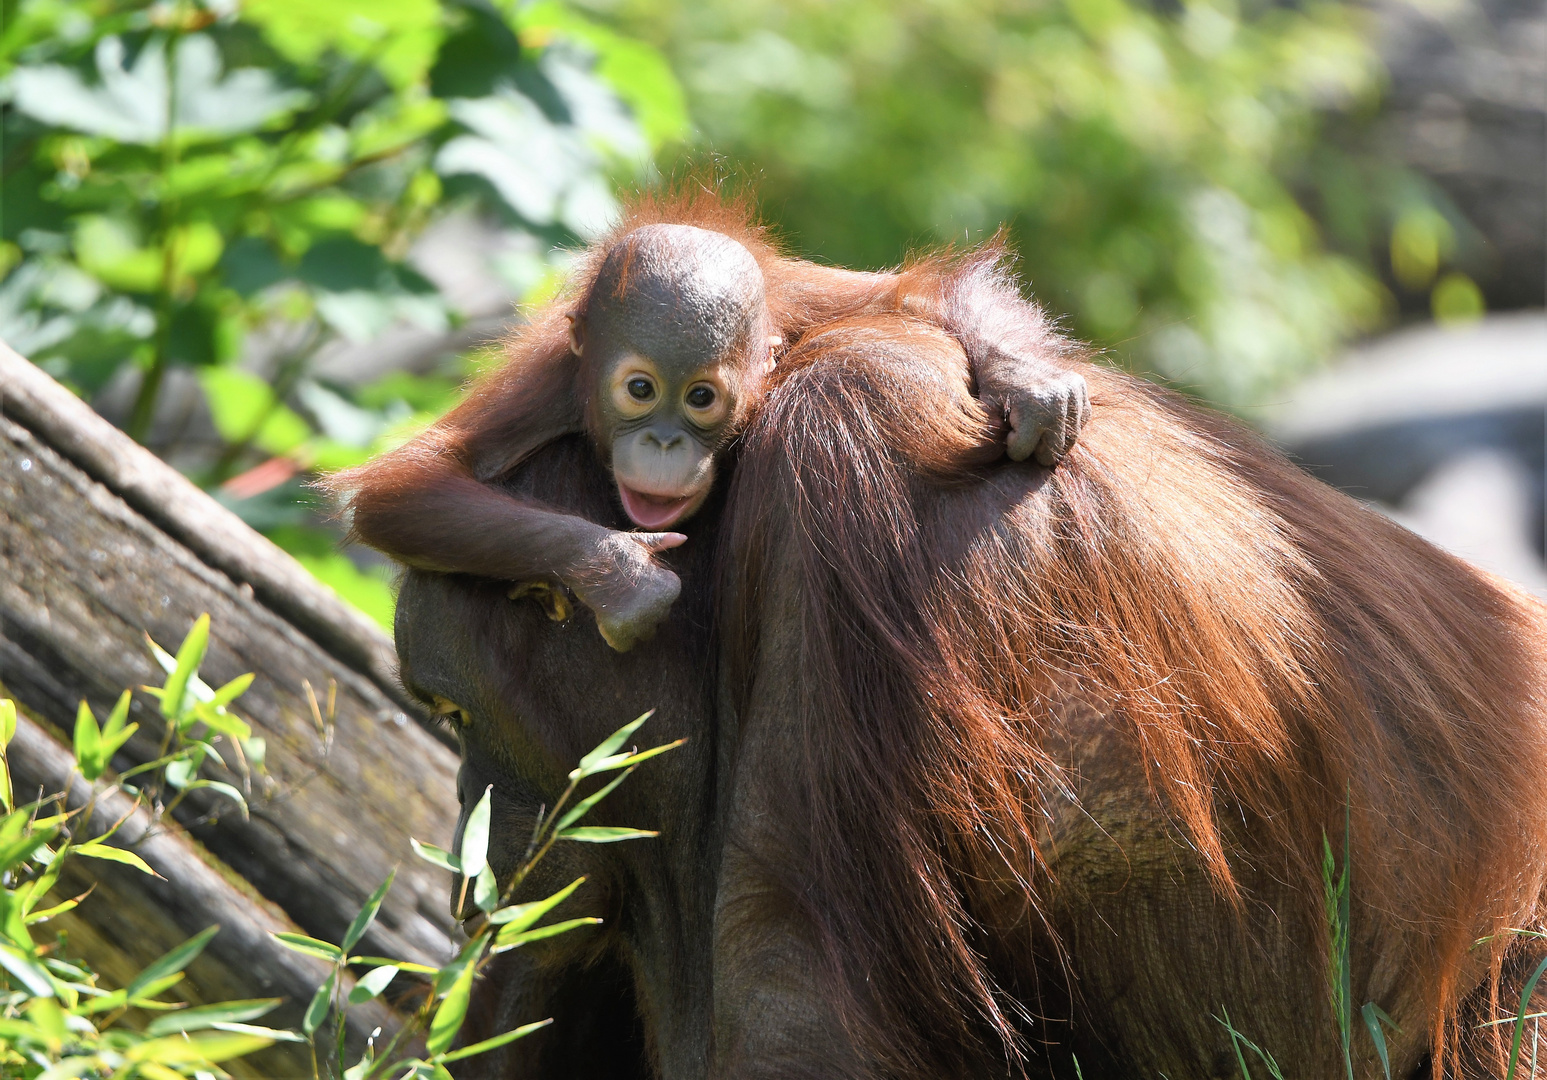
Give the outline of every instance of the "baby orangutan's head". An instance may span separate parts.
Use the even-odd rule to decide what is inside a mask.
[[[635,525],[654,531],[669,529],[697,512],[709,493],[715,476],[714,456],[741,425],[770,365],[770,341],[762,272],[749,250],[723,234],[684,225],[651,225],[629,232],[607,253],[595,282],[571,324],[572,348],[583,357],[593,380],[587,420],[600,451],[609,458],[623,508]]]

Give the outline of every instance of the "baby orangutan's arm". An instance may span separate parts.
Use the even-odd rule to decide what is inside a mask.
[[[664,616],[681,589],[676,575],[653,560],[652,553],[681,544],[682,534],[620,532],[509,494],[491,482],[539,447],[562,436],[584,431],[583,413],[576,399],[575,364],[564,361],[570,345],[562,324],[546,335],[537,327],[524,343],[532,362],[514,362],[480,382],[463,403],[409,443],[362,466],[327,478],[324,485],[350,513],[353,536],[407,565],[441,572],[466,573],[509,582],[563,584],[594,612],[604,639],[621,651],[644,639]],[[549,604],[550,613],[561,613],[562,605]]]
[[[1013,461],[1035,456],[1039,463],[1051,467],[1073,446],[1091,411],[1085,378],[1067,364],[1076,357],[1073,346],[1053,330],[1041,310],[1023,298],[1006,269],[1002,246],[991,244],[964,257],[939,256],[922,261],[899,272],[873,273],[850,271],[797,260],[781,260],[774,269],[769,290],[770,310],[786,346],[808,330],[850,315],[900,311],[940,326],[959,340],[968,356],[977,393],[992,415],[1006,422],[1006,449]]]

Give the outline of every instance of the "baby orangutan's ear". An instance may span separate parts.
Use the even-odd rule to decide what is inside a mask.
[[[572,606],[567,593],[562,585],[543,581],[518,583],[508,591],[507,597],[511,599],[532,598],[544,610],[550,620],[560,622],[567,621],[572,613]]]
[[[767,337],[768,355],[764,365],[764,375],[770,373],[776,368],[778,351],[783,346],[783,340],[780,335],[774,334]]]
[[[570,349],[577,357],[583,355],[583,329],[579,316],[572,312],[565,315],[568,322],[568,334]]]

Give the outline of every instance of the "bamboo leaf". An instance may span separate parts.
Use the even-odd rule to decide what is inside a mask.
[[[230,1001],[187,1009],[155,1019],[145,1028],[146,1034],[154,1037],[179,1032],[205,1029],[216,1023],[242,1023],[262,1017],[282,1003],[282,998],[266,998]]]
[[[95,842],[91,842],[71,848],[71,853],[91,858],[116,862],[134,867],[151,876],[161,877],[142,857],[132,851]]]
[[[630,768],[621,773],[602,788],[578,803],[557,822],[555,829],[560,832],[579,821],[603,799],[631,775],[634,769]]]
[[[426,1046],[432,1055],[443,1053],[450,1047],[466,1016],[471,986],[477,965],[470,962],[464,965],[445,995],[432,1020]]]
[[[28,992],[37,997],[54,997],[53,982],[44,969],[34,960],[9,944],[0,943],[0,965],[17,978]]]
[[[620,755],[618,759],[613,757],[626,740],[648,720],[652,717],[655,710],[651,709],[615,732],[582,758],[575,770],[570,773],[570,779],[576,779],[621,766],[621,759],[629,755]]]
[[[475,879],[487,865],[486,861],[491,809],[492,785],[489,785],[468,816],[462,834],[457,856],[461,865],[463,875]]]
[[[337,973],[336,969],[330,973],[315,993],[303,1017],[302,1030],[308,1036],[313,1035],[321,1025],[328,1012]]]
[[[191,782],[186,785],[190,790],[199,789],[208,789],[216,791],[235,802],[240,810],[244,820],[248,818],[249,814],[248,806],[244,797],[238,789],[227,783],[219,781],[199,779]]]
[[[432,864],[455,873],[462,873],[461,864],[457,857],[451,853],[430,844],[424,844],[410,837],[411,847],[420,858]]]
[[[165,1036],[132,1046],[124,1055],[131,1063],[156,1062],[162,1064],[194,1064],[202,1062],[217,1062],[244,1056],[271,1045],[271,1038],[252,1035],[220,1032],[216,1033],[202,1033],[190,1036],[181,1034]]]
[[[355,1005],[372,999],[381,994],[401,969],[396,965],[387,965],[376,968],[362,976],[348,994],[348,1004]]]
[[[207,650],[210,623],[208,614],[201,614],[185,638],[176,655],[176,666],[168,676],[163,688],[161,707],[162,715],[169,720],[176,721],[183,717],[188,710],[188,693],[190,680],[194,678]]]
[[[294,951],[335,963],[343,957],[343,951],[333,944],[301,934],[286,932],[270,933],[274,939]]]
[[[560,935],[583,926],[601,924],[604,920],[594,917],[584,917],[553,924],[515,934],[507,934],[509,926],[497,936],[495,947],[490,952],[497,953],[511,950],[529,943]]]
[[[213,695],[208,703],[212,708],[222,708],[241,696],[251,685],[255,678],[254,673],[249,672],[238,676],[214,691]]]
[[[552,1017],[544,1020],[531,1023],[460,1049],[436,1056],[432,1062],[442,1064],[460,1060],[498,1048],[523,1037],[552,1023]]]
[[[353,948],[361,939],[373,922],[395,878],[396,866],[387,877],[369,897],[348,928],[341,943],[344,953]]]
[[[74,754],[82,775],[89,781],[95,781],[101,774],[101,733],[96,720],[87,702],[83,699],[79,704],[74,728],[73,743]]]
[[[218,932],[220,928],[216,923],[168,952],[141,971],[127,988],[127,996],[131,1001],[142,995],[145,988],[155,981],[183,970],[200,955],[209,942]]]
[[[498,906],[499,898],[499,889],[493,870],[486,864],[475,880],[473,892],[475,905],[483,912],[491,912]]]
[[[571,895],[587,879],[583,875],[559,891],[544,899],[498,909],[490,915],[489,920],[491,924],[504,926],[511,934],[519,933],[528,929],[542,917]]]
[[[613,827],[589,827],[583,826],[566,829],[558,833],[558,838],[587,843],[610,843],[634,839],[655,837],[659,835],[658,831]]]
[[[102,734],[105,739],[116,735],[124,729],[131,704],[131,692],[125,689],[120,696],[102,727]]]
[[[395,966],[401,970],[419,974],[432,975],[438,974],[439,969],[426,965],[382,957],[364,956],[356,956],[348,958],[347,963],[351,965],[378,966]]]

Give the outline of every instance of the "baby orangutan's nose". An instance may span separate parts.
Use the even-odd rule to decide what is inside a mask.
[[[645,433],[645,442],[653,445],[663,452],[669,452],[683,443],[685,436],[679,431],[674,431],[663,435],[652,428]]]

